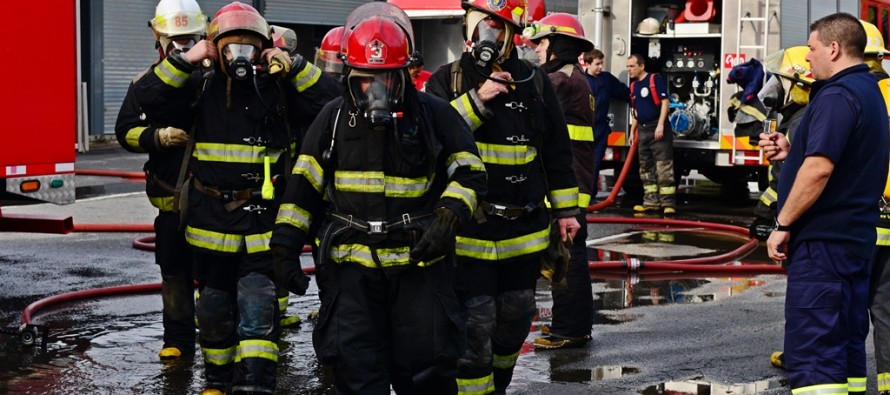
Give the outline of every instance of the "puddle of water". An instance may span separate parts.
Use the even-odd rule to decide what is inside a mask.
[[[717,395],[730,394],[734,395],[745,394],[756,394],[766,390],[782,388],[786,386],[786,381],[783,379],[762,380],[748,383],[742,383],[728,384],[707,382],[699,378],[683,381],[673,381],[651,386],[638,392],[644,395]]]
[[[639,373],[639,369],[632,367],[614,365],[616,366],[601,366],[590,369],[580,369],[560,370],[552,372],[550,377],[552,382],[593,382],[620,378],[629,375]]]

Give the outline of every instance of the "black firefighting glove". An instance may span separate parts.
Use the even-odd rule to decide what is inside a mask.
[[[421,239],[412,249],[409,254],[411,263],[416,264],[422,262],[427,262],[451,252],[454,247],[456,236],[460,223],[458,216],[451,209],[444,207],[440,207],[435,210],[436,217],[429,228],[425,230]]]
[[[309,277],[304,274],[300,262],[300,252],[280,245],[275,245],[271,247],[273,254],[273,267],[276,279],[276,283],[280,286],[284,286],[288,291],[297,295],[304,295],[309,285]]]
[[[561,239],[559,223],[554,220],[551,225],[549,241],[549,245],[543,252],[541,260],[541,275],[550,282],[552,288],[564,288],[567,286],[566,275],[570,258],[570,251],[572,244],[572,240],[569,235],[564,243]]]
[[[766,241],[775,227],[775,220],[762,217],[758,215],[753,220],[749,227],[749,237],[751,237],[761,241]]]

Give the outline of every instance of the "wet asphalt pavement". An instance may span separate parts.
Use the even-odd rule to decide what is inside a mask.
[[[629,276],[592,272],[592,286],[597,310],[592,342],[580,349],[536,350],[530,345],[542,324],[549,322],[551,301],[547,283],[538,283],[538,314],[521,355],[508,393],[519,394],[783,394],[789,392],[783,371],[769,365],[769,355],[782,347],[785,276],[771,274],[737,277],[666,273]],[[48,307],[36,313],[31,322],[50,328],[47,348],[21,346],[15,336],[0,335],[0,393],[131,393],[199,393],[203,384],[201,354],[172,363],[161,363],[156,356],[162,344],[160,295],[152,293],[71,302]],[[21,312],[28,304],[51,295],[101,287],[159,282],[160,276],[151,252],[132,248],[133,240],[150,235],[143,233],[72,233],[67,235],[0,233],[0,327],[13,330],[21,324]],[[744,240],[723,234],[700,231],[679,231],[628,224],[591,224],[589,240],[600,241],[589,251],[592,257],[636,256],[653,260],[712,255],[738,247]],[[77,203],[66,206],[2,202],[2,214],[71,215],[75,224],[92,223],[150,224],[155,214],[144,195],[142,183],[110,178],[77,176]],[[282,337],[278,389],[279,394],[330,394],[330,377],[315,359],[311,345],[312,322],[306,315],[319,307],[314,281],[308,295],[291,298],[289,312],[305,319],[301,327],[286,329]],[[678,218],[747,226],[754,201],[752,196],[730,199],[717,195],[714,188],[701,183],[693,188],[682,188]],[[111,147],[78,155],[76,168],[139,171],[146,157]],[[628,201],[594,214],[595,216],[632,217]],[[741,261],[748,263],[767,263],[763,245]],[[869,338],[869,394],[875,394],[873,355]]]

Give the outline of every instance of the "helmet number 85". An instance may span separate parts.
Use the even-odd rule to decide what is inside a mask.
[[[188,26],[189,25],[188,16],[176,16],[174,22],[175,26],[180,27]]]

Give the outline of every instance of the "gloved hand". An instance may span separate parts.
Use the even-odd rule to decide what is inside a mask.
[[[168,127],[155,130],[158,144],[163,148],[167,148],[185,146],[188,141],[188,135],[184,130],[173,127]]]
[[[454,247],[455,239],[460,223],[458,216],[450,209],[444,207],[440,207],[435,210],[436,219],[432,223],[429,228],[425,230],[421,239],[409,253],[411,263],[416,264],[420,262],[425,262],[444,255],[450,252]]]
[[[273,266],[277,284],[287,287],[288,291],[297,295],[305,295],[307,289],[309,284],[309,278],[303,272],[299,260],[300,252],[278,245],[272,246],[273,258]]]
[[[560,230],[557,221],[552,221],[549,238],[549,245],[543,252],[541,260],[541,275],[550,282],[552,288],[565,288],[567,285],[565,278],[567,271],[570,258],[570,252],[572,244],[572,239],[571,235],[567,235],[567,239],[564,243],[561,239]]]
[[[758,215],[753,220],[749,227],[749,237],[751,237],[761,241],[766,241],[775,227],[775,220],[762,217]]]
[[[273,74],[280,73],[284,78],[288,75],[290,71],[291,61],[285,53],[281,52],[273,55],[269,61],[269,74]]]

